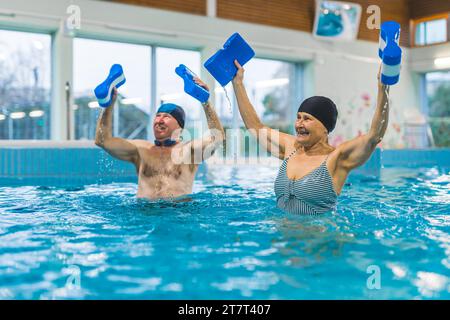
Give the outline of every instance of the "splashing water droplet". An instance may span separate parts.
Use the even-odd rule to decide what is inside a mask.
[[[224,91],[225,95],[225,96],[228,102],[228,106],[230,114],[233,115],[233,113],[231,101],[228,95],[226,88],[223,85],[222,87]]]

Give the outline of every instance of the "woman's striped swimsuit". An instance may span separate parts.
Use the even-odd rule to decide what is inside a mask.
[[[320,166],[300,179],[294,180],[289,179],[287,175],[287,165],[289,158],[298,150],[296,150],[284,160],[281,166],[277,177],[275,181],[275,192],[277,200],[277,206],[281,209],[289,213],[303,215],[315,215],[331,211],[335,208],[338,196],[334,190],[331,176],[326,165],[326,161],[328,157],[324,160]]]

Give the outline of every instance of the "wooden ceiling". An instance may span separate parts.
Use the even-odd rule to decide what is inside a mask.
[[[315,12],[315,0],[217,0],[217,16],[221,18],[297,30],[311,32],[313,27]],[[357,3],[362,6],[362,13],[358,39],[372,41],[378,41],[378,30],[367,29],[366,22],[369,16],[366,12],[367,7],[371,5],[378,5],[381,9],[382,21],[391,20],[398,21],[402,27],[401,45],[410,47],[410,39],[409,26],[410,20],[445,12],[450,12],[450,0],[346,0],[350,2]],[[206,6],[207,0],[111,0],[109,1],[156,8],[206,16]]]

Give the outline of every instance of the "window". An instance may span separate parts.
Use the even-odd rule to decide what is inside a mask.
[[[148,46],[77,38],[74,42],[74,99],[75,139],[94,139],[97,119],[100,111],[94,92],[96,86],[106,79],[111,66],[117,63],[122,65],[127,83],[119,88],[119,96],[114,110],[113,123],[113,135],[129,139],[147,139],[147,132],[150,119],[151,89],[151,47]]]
[[[435,145],[442,147],[450,147],[450,71],[445,72],[434,72],[425,74],[426,86],[426,93],[429,122],[433,136]]]
[[[278,129],[283,132],[292,133],[295,112],[301,100],[301,88],[298,86],[297,71],[300,66],[294,63],[281,61],[257,58],[253,58],[244,66],[245,70],[244,82],[249,98],[262,122],[272,128]],[[219,115],[225,127],[237,129],[245,127],[238,110],[231,83],[224,88],[220,88],[220,84],[216,83],[216,107]],[[230,154],[230,149],[237,150],[246,156],[254,156],[257,154],[264,155],[253,137],[248,137],[248,132],[241,129],[241,136],[238,140],[239,147],[234,146],[234,141],[227,141],[228,154]]]
[[[439,18],[435,17],[418,20],[414,22],[415,27],[414,32],[414,42],[416,46],[423,46],[432,44],[441,43],[448,41],[447,28],[448,16],[446,15]]]
[[[295,82],[296,64],[274,60],[254,58],[245,65],[244,83],[250,100],[263,123],[271,127],[279,129],[285,132],[289,132],[292,124],[293,108],[293,104],[300,103],[299,98],[299,90],[296,90]],[[216,103],[219,115],[229,126],[233,119],[233,112],[228,99],[234,99],[234,95],[231,84],[227,85],[227,95],[217,82],[216,99]],[[239,120],[240,126],[244,126],[239,115]]]
[[[97,119],[101,108],[99,107],[93,92],[96,86],[105,79],[111,66],[116,63],[121,64],[125,73],[126,82],[119,90],[119,98],[114,110],[113,123],[113,135],[129,139],[148,139],[152,134],[151,123],[154,113],[161,103],[166,102],[176,103],[183,107],[187,115],[186,128],[194,134],[195,121],[202,121],[204,116],[197,100],[184,93],[182,79],[176,75],[175,68],[182,63],[198,74],[200,70],[200,52],[156,47],[155,54],[156,65],[152,66],[152,47],[150,46],[77,38],[74,42],[74,90],[75,104],[74,108],[75,120],[75,139],[94,139]],[[152,96],[152,72],[156,72],[156,100]]]
[[[182,106],[186,113],[186,118],[185,129],[189,131],[191,138],[197,138],[200,133],[196,128],[203,122],[204,114],[202,107],[198,101],[184,92],[184,81],[175,73],[175,69],[178,65],[183,64],[200,77],[200,70],[201,64],[200,57],[200,53],[195,51],[165,48],[160,47],[156,49],[156,63],[157,95],[155,111],[161,103],[172,103]]]
[[[0,30],[0,139],[50,139],[50,113],[51,91],[51,35]]]

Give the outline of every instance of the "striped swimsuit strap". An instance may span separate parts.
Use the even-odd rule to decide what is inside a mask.
[[[282,169],[286,172],[286,178],[287,176],[287,163],[292,156],[299,150],[297,149],[296,149],[287,156],[283,161],[281,168]],[[309,173],[304,176],[304,177],[314,172],[315,171],[320,169],[326,162],[330,154],[328,154],[321,164],[316,168]],[[296,180],[301,180],[303,177],[299,179],[294,179]],[[289,180],[293,180],[293,179],[289,179],[288,177]],[[328,173],[328,170],[327,171]]]

